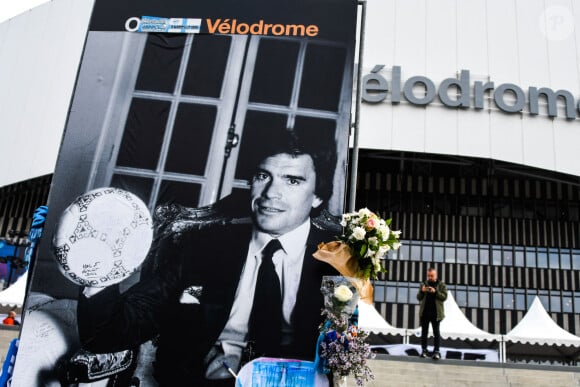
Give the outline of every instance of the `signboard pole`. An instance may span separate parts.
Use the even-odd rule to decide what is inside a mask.
[[[363,59],[365,31],[366,13],[366,0],[359,0],[358,3],[361,9],[360,27],[359,34],[359,46],[358,55],[357,78],[356,97],[355,116],[353,127],[353,142],[350,179],[348,211],[352,213],[355,209],[356,203],[356,197],[357,175],[359,155],[359,136],[362,84]]]

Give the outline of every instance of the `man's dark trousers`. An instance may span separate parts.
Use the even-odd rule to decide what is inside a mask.
[[[440,321],[438,321],[436,316],[430,316],[424,315],[421,319],[421,343],[422,349],[426,350],[427,346],[427,342],[429,329],[429,324],[431,324],[433,329],[434,339],[434,352],[438,352],[440,349]]]

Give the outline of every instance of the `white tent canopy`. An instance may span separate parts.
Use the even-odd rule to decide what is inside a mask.
[[[445,317],[440,324],[440,331],[442,339],[476,340],[479,341],[501,341],[501,335],[497,335],[489,333],[478,328],[469,321],[457,304],[451,292],[448,290],[448,296],[444,304]],[[419,327],[413,331],[417,337],[421,335],[421,328]],[[432,328],[430,325],[430,335],[432,335]]]
[[[0,305],[5,306],[18,307],[22,307],[24,301],[26,290],[27,280],[28,276],[28,272],[24,272],[14,283],[4,290],[0,292]]]
[[[393,327],[380,315],[373,305],[360,301],[358,305],[359,310],[358,325],[360,329],[377,334],[385,334],[406,336],[406,329]]]
[[[532,304],[520,322],[509,332],[504,336],[504,340],[510,342],[526,344],[553,345],[575,346],[580,347],[580,337],[573,335],[557,325],[547,312],[541,303],[540,299],[536,296]]]

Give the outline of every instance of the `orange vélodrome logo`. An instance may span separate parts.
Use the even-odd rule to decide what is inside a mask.
[[[212,20],[206,18],[207,29],[210,34],[220,33],[218,34],[261,35],[288,36],[303,36],[314,37],[318,35],[319,29],[318,25],[290,24],[281,24],[267,23],[261,19],[257,22],[253,23],[238,22],[238,19],[218,19]]]

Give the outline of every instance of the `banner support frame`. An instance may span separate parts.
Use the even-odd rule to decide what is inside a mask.
[[[350,126],[353,130],[353,139],[352,156],[350,166],[350,170],[349,199],[348,211],[352,213],[355,209],[356,201],[357,174],[359,158],[359,141],[360,119],[360,114],[362,98],[362,77],[364,45],[367,0],[358,0],[358,4],[361,8],[361,13],[359,33],[359,45],[358,56],[356,92],[355,112],[354,123]]]

